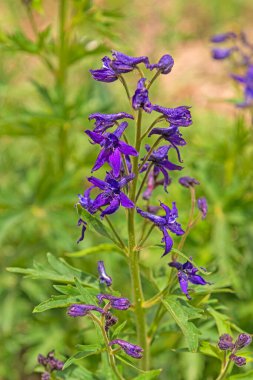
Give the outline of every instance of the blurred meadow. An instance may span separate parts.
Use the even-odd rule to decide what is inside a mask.
[[[83,339],[79,328],[86,322],[69,320],[64,309],[50,310],[44,313],[32,313],[34,306],[56,293],[51,282],[41,279],[37,281],[6,271],[7,267],[31,267],[34,260],[45,265],[47,252],[64,259],[73,266],[96,273],[95,261],[102,258],[107,264],[109,273],[114,273],[116,283],[128,289],[128,272],[120,256],[109,250],[76,254],[95,244],[109,243],[88,231],[83,242],[75,244],[80,234],[75,206],[77,195],[87,187],[86,179],[98,151],[92,148],[83,130],[91,127],[87,116],[93,112],[129,112],[127,100],[120,84],[109,85],[92,81],[88,69],[101,67],[101,58],[114,49],[134,56],[148,55],[153,63],[165,53],[171,54],[176,62],[172,73],[156,82],[152,94],[156,102],[168,107],[192,105],[193,125],[183,131],[188,145],[182,149],[184,174],[197,178],[201,184],[197,189],[198,196],[206,196],[209,206],[208,217],[195,228],[186,243],[185,252],[213,272],[212,281],[232,291],[217,294],[220,304],[227,306],[225,312],[234,324],[249,332],[253,332],[253,259],[253,192],[252,181],[253,135],[250,111],[237,109],[231,100],[242,97],[240,90],[229,80],[227,65],[211,60],[209,39],[212,34],[227,31],[246,31],[253,41],[253,0],[214,0],[210,1],[158,0],[141,1],[103,0],[33,0],[33,8],[28,7],[29,0],[1,0],[0,5],[0,104],[1,108],[0,127],[1,148],[0,233],[1,255],[0,298],[1,305],[0,322],[1,349],[0,354],[0,380],[40,379],[38,375],[33,374],[37,355],[54,349],[62,356],[72,355],[76,342]],[[157,369],[164,362],[169,364],[160,379],[189,380],[212,380],[214,368],[218,371],[217,362],[200,354],[180,353],[171,350],[178,338],[177,333],[167,332],[153,345],[153,356],[161,352],[162,363],[156,362]],[[177,201],[182,226],[186,223],[190,207],[189,192],[177,185],[178,174],[173,174],[173,181],[166,196],[156,191],[156,200]],[[143,264],[148,261],[157,272],[162,271],[159,249],[148,246],[142,256]],[[204,338],[215,342],[219,336],[214,322],[202,320],[202,333]],[[112,217],[119,229],[123,228],[123,211]],[[151,240],[162,239],[158,230]],[[227,323],[216,314],[217,323]],[[95,366],[91,360],[88,366]]]

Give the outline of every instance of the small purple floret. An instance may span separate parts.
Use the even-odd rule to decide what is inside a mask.
[[[218,34],[214,35],[211,39],[211,42],[216,43],[221,43],[231,39],[234,39],[238,36],[233,32],[227,32],[225,33]]]
[[[182,291],[186,296],[188,299],[192,299],[191,298],[188,292],[188,282],[191,282],[192,284],[199,285],[204,285],[209,284],[210,286],[210,283],[205,281],[204,278],[199,275],[195,274],[198,272],[198,268],[194,267],[192,263],[188,261],[183,264],[180,263],[176,261],[172,262],[171,261],[168,265],[177,269],[178,271],[178,279],[180,287]]]
[[[115,309],[122,310],[127,310],[131,305],[130,301],[126,298],[121,297],[117,297],[107,294],[98,294],[97,297],[99,301],[99,304],[101,304],[103,300],[107,300],[110,301],[111,307]]]
[[[243,333],[239,335],[235,343],[235,346],[237,351],[247,346],[252,343],[252,338],[249,334]]]
[[[223,60],[231,56],[232,53],[236,50],[238,50],[234,47],[230,48],[213,48],[211,52],[212,53],[212,57],[217,60]]]
[[[244,85],[244,100],[242,103],[238,103],[237,106],[241,108],[250,107],[253,105],[253,65],[250,65],[248,68],[246,73],[245,76],[241,76],[233,74],[231,74],[231,77],[239,83]]]
[[[200,197],[202,198],[198,198],[197,202],[198,206],[198,209],[201,211],[202,215],[202,219],[205,219],[207,214],[208,208],[207,201],[205,197]]]
[[[140,110],[138,109],[143,108],[146,112],[151,113],[153,108],[148,96],[148,91],[145,86],[145,82],[146,80],[145,78],[141,78],[138,82],[136,91],[132,99],[132,105],[135,110]]]
[[[101,283],[105,283],[107,287],[108,286],[111,286],[112,282],[112,278],[108,275],[107,274],[105,269],[104,262],[102,261],[98,261],[97,266],[99,275],[99,279]]]
[[[218,346],[221,350],[232,350],[234,347],[235,346],[233,342],[233,338],[228,334],[224,334],[219,337]]]
[[[46,370],[50,372],[50,373],[56,370],[57,371],[59,371],[63,369],[64,363],[54,357],[54,351],[52,351],[48,353],[46,357],[41,354],[39,354],[37,360],[39,364],[43,366]],[[48,372],[44,372],[42,376],[42,379],[47,379]],[[43,377],[44,374],[44,378]]]
[[[140,346],[132,344],[128,342],[121,339],[116,339],[112,341],[108,344],[111,346],[115,344],[119,345],[125,352],[128,355],[134,358],[138,359],[142,358],[143,352],[144,351]]]
[[[78,304],[72,304],[68,309],[67,314],[72,317],[80,317],[85,316],[91,311],[96,311],[102,314],[104,313],[104,310],[101,308],[94,305]]]
[[[168,108],[157,105],[154,105],[153,108],[156,112],[162,113],[167,121],[174,126],[181,126],[186,127],[191,125],[192,121],[191,114],[189,110],[190,107],[186,106],[181,106],[174,108]]]
[[[110,114],[94,113],[89,115],[89,120],[95,120],[95,125],[94,132],[101,133],[105,132],[108,128],[113,127],[117,121],[123,119],[127,118],[130,119],[134,119],[134,117],[130,114],[123,112],[115,114]]]
[[[198,181],[194,178],[187,176],[183,177],[181,177],[178,182],[183,186],[187,188],[194,187],[195,185],[199,185],[200,184],[199,181]]]
[[[234,355],[236,354],[231,354],[229,358],[231,360],[238,366],[240,367],[246,365],[246,358],[240,356]]]
[[[171,209],[163,203],[159,203],[165,212],[165,216],[160,216],[152,214],[153,213],[143,211],[137,207],[136,209],[139,214],[143,217],[148,219],[152,222],[161,230],[163,234],[163,238],[162,240],[165,244],[165,250],[162,256],[164,256],[171,251],[173,245],[173,241],[169,234],[167,230],[168,230],[177,235],[183,235],[184,231],[182,230],[181,226],[176,220],[178,216],[178,210],[174,201]]]
[[[167,54],[163,56],[162,56],[158,63],[156,64],[151,64],[146,67],[151,70],[152,70],[155,68],[161,72],[161,74],[166,74],[170,73],[174,65],[174,60],[171,55]]]

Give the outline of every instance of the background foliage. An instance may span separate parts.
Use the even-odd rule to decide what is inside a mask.
[[[100,67],[100,58],[114,48],[134,55],[149,54],[154,61],[165,52],[172,54],[176,63],[173,73],[155,85],[155,96],[171,107],[181,104],[191,105],[194,123],[185,133],[188,144],[183,150],[185,173],[200,180],[199,195],[205,195],[209,203],[209,218],[195,229],[187,242],[186,251],[213,272],[212,282],[232,290],[217,296],[219,303],[227,307],[219,310],[229,316],[230,322],[221,314],[215,314],[216,325],[204,319],[200,321],[203,340],[216,342],[219,330],[232,323],[249,332],[253,331],[252,314],[253,285],[251,280],[253,268],[252,255],[252,131],[248,112],[237,111],[227,100],[240,96],[227,78],[226,68],[210,59],[208,40],[211,34],[228,30],[240,30],[242,25],[250,35],[250,14],[253,10],[252,1],[213,1],[208,3],[197,0],[190,2],[181,1],[159,2],[151,1],[143,8],[138,0],[126,5],[120,1],[67,1],[66,15],[58,14],[58,1],[33,1],[33,16],[22,2],[11,0],[0,3],[1,17],[0,43],[1,51],[0,91],[1,183],[0,215],[1,269],[0,287],[1,307],[0,323],[2,348],[0,355],[0,378],[4,380],[32,379],[38,352],[45,353],[54,348],[61,355],[72,355],[77,342],[83,343],[80,327],[88,328],[85,321],[70,322],[63,310],[50,310],[41,314],[32,314],[33,307],[56,293],[50,281],[34,281],[6,272],[5,267],[31,267],[33,260],[45,264],[47,252],[66,259],[70,264],[95,274],[94,262],[103,256],[116,284],[127,286],[127,269],[119,274],[118,268],[124,265],[121,258],[106,245],[98,252],[87,251],[81,258],[65,254],[106,242],[89,232],[84,243],[78,247],[75,243],[80,233],[76,226],[77,217],[74,207],[79,192],[86,186],[85,177],[96,156],[82,132],[88,126],[87,115],[97,109],[101,112],[128,111],[119,83],[110,88],[91,81],[88,69]],[[218,364],[212,357],[205,358],[202,354],[181,353],[171,350],[181,339],[177,331],[171,332],[171,320],[166,318],[159,339],[154,345],[153,358],[159,353],[161,362],[155,362],[156,369],[165,362],[171,364],[165,370],[164,379],[169,375],[176,380],[191,380],[212,379]],[[190,196],[185,189],[178,189],[175,177],[167,200],[176,199],[183,226],[187,219]],[[143,254],[143,260],[156,267],[157,275],[161,272],[158,249],[149,248]],[[67,27],[61,31],[61,18],[65,18]],[[114,215],[115,223],[121,224],[120,216]],[[90,370],[96,364],[87,361]],[[89,330],[85,338],[89,341]]]

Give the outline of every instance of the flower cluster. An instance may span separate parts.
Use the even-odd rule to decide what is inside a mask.
[[[211,38],[211,42],[215,44],[224,43],[229,46],[221,47],[216,47],[212,49],[212,57],[217,60],[223,60],[233,58],[233,63],[236,68],[240,68],[240,75],[232,73],[229,76],[244,87],[244,99],[241,103],[237,103],[237,107],[245,108],[246,107],[253,107],[253,60],[252,62],[253,45],[248,39],[246,34],[242,31],[239,35],[233,32],[228,32],[226,33],[216,35]]]
[[[117,297],[110,294],[97,294],[98,303],[100,304],[104,301],[110,301],[102,308],[96,305],[84,304],[75,304],[71,305],[68,309],[67,314],[72,317],[81,317],[89,315],[94,311],[100,314],[103,318],[104,324],[103,328],[104,328],[106,332],[114,325],[118,322],[118,319],[108,310],[112,309],[116,309],[121,311],[129,309],[131,305],[130,301],[126,298],[122,297]],[[115,339],[108,344],[111,346],[117,343],[128,355],[138,359],[142,357],[143,348],[120,339]],[[112,279],[106,272],[105,267],[103,261],[98,261],[98,265],[97,265],[99,277],[99,281],[109,287],[112,285]]]
[[[49,380],[50,378],[50,374],[54,371],[61,371],[63,367],[64,363],[54,357],[54,351],[52,351],[48,353],[46,357],[41,354],[39,354],[37,360],[39,364],[43,366],[45,370],[42,374],[41,376],[41,380]]]
[[[252,339],[250,335],[245,333],[241,333],[238,337],[234,343],[233,344],[233,340],[232,336],[228,334],[224,334],[220,336],[218,344],[218,347],[222,350],[232,352],[229,356],[229,360],[233,361],[237,366],[242,366],[246,364],[246,359],[243,357],[236,355],[237,352],[243,348],[249,345],[252,341]]]

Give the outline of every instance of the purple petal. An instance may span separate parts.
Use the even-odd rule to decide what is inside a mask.
[[[103,193],[100,194],[95,198],[93,202],[92,209],[97,211],[100,208],[108,204],[109,204],[110,200],[110,198],[107,194]]]
[[[119,139],[120,139],[125,130],[128,126],[128,123],[126,122],[122,122],[117,128],[113,134]]]
[[[174,63],[174,61],[171,55],[167,54],[167,55],[162,56],[158,63],[156,64],[151,64],[146,67],[151,70],[152,70],[155,68],[157,68],[163,74],[168,74],[172,70]]]
[[[180,271],[178,273],[178,277],[179,283],[181,290],[186,296],[188,299],[192,299],[191,298],[188,293],[188,276],[184,273]]]
[[[121,157],[120,152],[118,148],[117,148],[110,154],[109,159],[109,163],[112,168],[113,172],[113,175],[116,177],[118,177],[120,173],[121,165]]]
[[[225,33],[217,34],[213,36],[212,37],[210,41],[214,43],[219,43],[224,42],[230,39],[234,39],[238,36],[233,32],[227,32]]]
[[[134,203],[122,192],[120,192],[120,201],[122,206],[126,208],[134,208]]]
[[[165,223],[164,217],[159,216],[152,214],[148,212],[143,211],[137,207],[136,206],[137,213],[138,213],[143,217],[148,219],[157,225],[164,225]]]
[[[108,162],[110,155],[110,151],[103,149],[102,149],[99,154],[95,162],[95,164],[92,169],[92,173],[93,172],[97,170],[101,167],[107,162]]]
[[[173,241],[171,237],[168,233],[166,229],[164,228],[162,229],[163,235],[162,243],[163,241],[165,244],[165,250],[162,256],[162,257],[169,253],[171,250],[173,245]]]
[[[104,138],[101,134],[88,130],[85,131],[85,132],[92,140],[94,142],[98,144],[100,144],[104,139]]]
[[[188,275],[188,278],[190,282],[196,285],[203,285],[210,284],[204,280],[201,276],[197,275]]]
[[[120,202],[119,198],[117,198],[115,197],[110,203],[110,205],[101,213],[101,217],[105,217],[103,216],[108,215],[115,213],[118,209],[120,206]]]
[[[108,186],[108,184],[106,182],[92,176],[90,177],[88,177],[88,181],[94,185],[94,186],[99,188],[103,190],[105,190]]]
[[[129,145],[122,141],[120,141],[119,144],[119,148],[120,152],[126,155],[138,156],[138,152],[135,149],[135,148]]]

